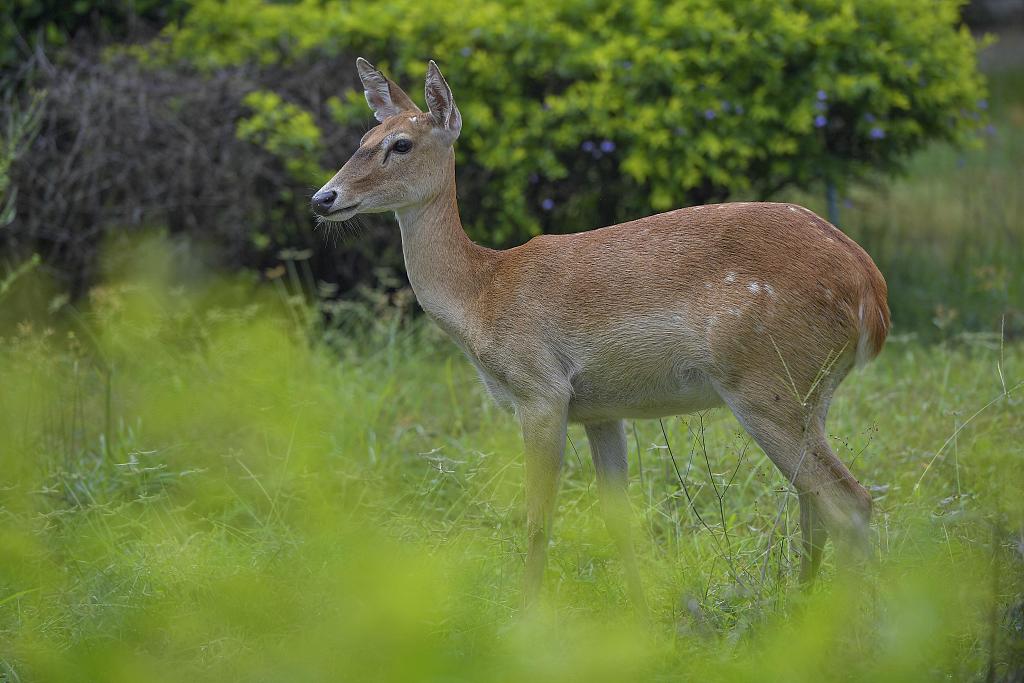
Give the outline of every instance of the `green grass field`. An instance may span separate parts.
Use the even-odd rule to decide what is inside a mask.
[[[269,284],[195,273],[187,247],[161,239],[111,252],[105,284],[75,307],[53,293],[30,266],[0,283],[0,681],[409,681],[946,680],[1019,680],[1024,671],[1024,406],[1022,171],[1024,108],[1011,76],[994,86],[995,139],[964,157],[938,147],[913,162],[910,175],[888,187],[854,187],[844,226],[876,256],[891,285],[896,332],[877,361],[847,378],[831,410],[830,433],[836,450],[874,495],[874,560],[859,580],[840,572],[829,549],[823,578],[809,596],[796,586],[797,504],[784,481],[726,411],[634,424],[630,432],[634,530],[652,614],[649,624],[631,616],[617,559],[598,512],[593,468],[582,429],[572,428],[542,608],[526,615],[519,608],[525,526],[519,436],[514,418],[491,404],[468,364],[434,327],[409,316],[409,292],[329,305],[331,326],[299,296],[302,262]]]
[[[875,496],[876,561],[863,583],[847,583],[827,555],[825,577],[810,597],[796,587],[796,501],[779,475],[726,411],[658,422],[636,422],[632,453],[634,525],[654,618],[646,625],[633,621],[616,557],[597,512],[594,474],[581,430],[572,429],[546,588],[546,609],[524,616],[518,610],[524,528],[519,440],[514,419],[490,404],[468,365],[430,326],[381,318],[361,335],[323,334],[309,343],[303,305],[268,288],[217,281],[175,289],[152,274],[172,271],[166,252],[151,248],[131,273],[94,292],[88,311],[58,330],[24,325],[6,339],[0,360],[3,475],[0,504],[0,673],[9,680],[537,680],[820,679],[824,675],[867,680],[971,679],[1019,666],[1024,612],[1021,554],[1024,352],[994,335],[968,335],[938,346],[895,337],[877,362],[848,379],[834,404],[830,429],[836,449]]]

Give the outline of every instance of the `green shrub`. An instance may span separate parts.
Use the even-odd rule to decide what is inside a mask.
[[[327,172],[318,164],[316,158],[321,142],[321,132],[309,112],[294,104],[284,101],[276,93],[263,90],[249,92],[243,99],[243,104],[253,111],[251,115],[238,121],[237,137],[255,144],[281,158],[289,175],[297,181],[313,184]]]
[[[493,243],[510,243],[542,231],[577,230],[683,205],[724,199],[735,194],[766,198],[788,186],[806,187],[822,179],[836,184],[898,170],[906,158],[931,140],[967,141],[980,127],[986,105],[984,82],[976,70],[974,40],[964,27],[957,28],[959,0],[810,0],[781,2],[773,0],[596,3],[591,0],[447,3],[443,6],[410,0],[381,3],[265,3],[258,0],[199,0],[180,25],[172,25],[150,50],[159,59],[182,60],[205,69],[248,63],[274,65],[312,57],[337,61],[337,70],[351,71],[354,56],[365,55],[419,97],[426,59],[436,57],[452,85],[466,123],[459,146],[463,208],[472,234]],[[330,110],[343,124],[371,120],[359,90],[340,91]],[[340,164],[352,149],[331,149],[331,164]]]

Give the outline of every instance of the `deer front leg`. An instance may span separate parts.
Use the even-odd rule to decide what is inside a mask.
[[[535,602],[539,594],[546,561],[546,556],[566,438],[567,407],[553,402],[537,402],[517,407],[522,430],[525,449],[527,524],[527,546],[526,569],[524,579],[524,603],[528,606]]]
[[[585,427],[597,476],[602,513],[608,530],[617,547],[625,572],[630,598],[639,613],[645,614],[647,609],[630,532],[631,512],[627,496],[628,472],[627,446],[623,420],[605,422],[585,424]]]

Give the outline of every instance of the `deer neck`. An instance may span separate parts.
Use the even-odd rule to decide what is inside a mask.
[[[464,343],[472,322],[473,306],[488,279],[496,253],[471,241],[463,229],[458,211],[453,155],[443,188],[439,193],[421,203],[396,211],[401,233],[403,252],[407,273],[414,292],[421,306],[448,332]]]

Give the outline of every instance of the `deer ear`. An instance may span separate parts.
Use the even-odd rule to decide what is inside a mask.
[[[366,60],[360,57],[356,61],[357,70],[364,89],[366,99],[377,120],[383,122],[388,118],[404,111],[421,111],[403,90]]]
[[[451,90],[434,61],[430,60],[428,67],[425,88],[425,99],[436,126],[449,138],[449,144],[453,143],[459,135],[462,125],[461,115],[455,103]]]

